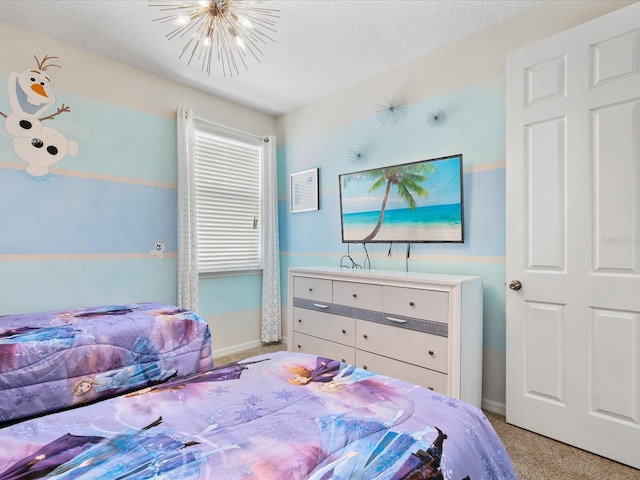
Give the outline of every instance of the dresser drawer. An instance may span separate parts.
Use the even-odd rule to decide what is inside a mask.
[[[387,286],[383,286],[382,298],[383,306],[383,311],[386,313],[399,315],[444,323],[448,323],[449,311],[449,293],[443,291]]]
[[[446,394],[481,407],[482,385],[483,294],[481,277],[374,270],[369,271],[327,267],[289,268],[289,301],[287,312],[288,349],[345,361],[362,366],[366,365],[369,370],[411,382]]]
[[[382,286],[362,283],[338,281],[333,281],[333,303],[341,305],[376,311],[382,311]]]
[[[293,316],[293,325],[294,331],[325,339],[331,341],[353,346],[355,339],[355,319],[351,318],[298,307],[294,307]]]
[[[289,348],[292,351],[311,354],[345,362],[351,364],[355,364],[355,350],[354,348],[332,342],[312,336],[297,332],[293,332],[293,348]]]
[[[303,298],[328,303],[332,303],[332,281],[330,280],[299,276],[295,276],[293,279],[293,291],[294,297]]]
[[[357,366],[379,374],[397,378],[422,386],[443,394],[448,394],[448,376],[445,374],[392,359],[364,351],[358,350],[356,353],[356,364]]]
[[[373,322],[361,320],[356,320],[356,348],[379,354],[391,358],[448,374],[448,338],[420,332],[398,328]]]

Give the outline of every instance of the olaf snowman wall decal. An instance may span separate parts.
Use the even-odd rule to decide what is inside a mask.
[[[51,88],[51,81],[46,71],[53,67],[62,68],[58,65],[50,62],[58,57],[46,56],[39,60],[34,56],[37,68],[25,70],[21,73],[11,72],[8,77],[8,96],[11,112],[7,114],[0,111],[0,116],[4,117],[4,128],[13,138],[12,146],[17,156],[27,164],[26,172],[35,177],[41,177],[49,173],[49,168],[64,159],[67,155],[76,156],[78,152],[78,143],[67,139],[59,130],[42,124],[43,121],[50,120],[65,112],[70,112],[70,108],[63,103],[55,112],[47,116],[43,116],[55,103],[55,97]]]

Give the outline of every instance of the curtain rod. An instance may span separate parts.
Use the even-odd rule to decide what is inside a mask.
[[[220,128],[226,130],[239,134],[252,137],[261,141],[268,142],[267,136],[261,136],[257,135],[227,126],[199,117],[194,115],[194,120]]]

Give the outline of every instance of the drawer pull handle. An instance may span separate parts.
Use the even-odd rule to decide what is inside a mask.
[[[346,331],[347,330],[343,329],[341,330],[343,334],[346,334]]]
[[[346,359],[344,358],[342,358],[341,361],[342,363],[346,363]]]
[[[357,298],[357,294],[355,293],[353,293],[353,298]]]
[[[329,308],[329,307],[330,306],[321,304],[315,303],[313,305],[318,308],[326,309]]]
[[[368,335],[367,334],[363,334],[363,338],[366,339],[368,339]]]
[[[412,308],[413,307],[415,306],[415,303],[412,301],[410,301],[409,304]]]
[[[428,353],[431,357],[432,356],[434,355],[434,351],[433,350],[429,350]]]
[[[302,348],[300,344],[298,344],[297,347],[299,349],[301,349]]]
[[[298,323],[302,323],[302,320],[300,319],[298,319]]]
[[[368,369],[367,365],[363,365],[363,369],[366,370]]]
[[[407,320],[395,318],[394,317],[390,317],[386,316],[387,320],[397,323],[403,324],[408,322],[407,321]]]
[[[434,389],[434,388],[430,386],[426,388],[430,389],[429,390],[433,391]]]
[[[313,288],[309,287],[308,291],[309,289],[309,292],[311,292],[313,291]]]

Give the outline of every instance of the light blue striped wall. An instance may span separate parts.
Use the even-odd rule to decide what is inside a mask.
[[[208,316],[215,315],[222,315],[234,312],[261,309],[262,276],[258,274],[252,275],[224,276],[208,278],[200,280],[200,311]]]
[[[165,188],[107,180],[80,178],[63,175],[52,174],[42,179],[34,178],[22,170],[1,169],[0,174],[3,196],[3,229],[5,233],[0,238],[0,252],[23,255],[33,254],[149,253],[157,242],[164,243],[167,252],[176,252],[176,188]]]
[[[0,315],[86,306],[151,301],[175,304],[177,300],[177,266],[176,123],[173,118],[127,107],[126,101],[112,103],[62,89],[53,78],[57,107],[64,103],[71,110],[45,122],[79,144],[79,153],[53,166],[49,175],[38,179],[25,172],[26,165],[14,152],[11,137],[5,130],[0,116]],[[261,298],[261,274],[201,279],[199,313],[211,322],[215,348],[223,350],[258,342],[259,326],[255,311],[259,311]],[[262,134],[271,134],[276,120],[240,107],[228,113],[237,126],[257,121]],[[10,114],[6,76],[0,75],[0,112]],[[97,57],[87,68],[109,71],[111,65]],[[123,87],[141,82],[134,71],[131,78],[121,78]],[[245,324],[226,326],[227,318],[246,318]],[[158,242],[164,244],[164,252],[159,256],[153,249]],[[180,98],[180,92],[167,91],[169,97]],[[204,109],[208,102],[192,106]]]
[[[505,196],[505,104],[504,77],[499,77],[471,85],[465,88],[409,105],[396,125],[382,123],[372,104],[372,116],[303,138],[290,140],[278,149],[279,170],[281,274],[283,299],[287,298],[287,269],[296,266],[339,266],[341,256],[347,253],[347,246],[341,243],[338,175],[347,172],[462,153],[464,165],[464,196],[465,240],[464,244],[412,244],[408,267],[410,271],[445,273],[483,276],[484,290],[484,351],[505,352]],[[319,166],[320,211],[293,214],[289,212],[289,174]],[[394,245],[388,257],[389,244],[368,244],[367,248],[371,259],[371,269],[405,270],[406,244]],[[363,245],[350,245],[351,254],[359,264],[364,262]],[[368,152],[366,160],[357,162],[350,158],[349,152],[361,147]],[[445,120],[433,126],[427,121],[430,113],[440,110],[445,113]],[[503,392],[486,391],[485,396],[499,403],[504,402]],[[498,374],[485,369],[485,375]]]
[[[86,172],[96,175],[123,177],[130,180],[175,184],[177,176],[175,165],[176,145],[175,120],[81,96],[55,88],[57,107],[63,103],[70,107],[70,112],[64,113],[51,120],[45,120],[43,124],[56,128],[70,140],[75,140],[79,145],[79,154],[75,157],[69,156],[55,166],[64,169],[70,169],[77,172]],[[14,162],[18,165],[22,165],[22,161],[16,157],[11,146],[10,137],[0,125],[0,160]],[[0,76],[0,110],[6,113],[10,111],[6,91],[7,76]],[[54,112],[53,108],[46,113]]]
[[[12,150],[12,139],[0,124],[0,263],[0,313],[13,313],[114,303],[147,301],[176,302],[176,137],[174,120],[76,95],[56,88],[57,106],[63,103],[72,110],[45,122],[79,144],[79,155],[68,157],[52,167],[51,173],[44,177],[33,177],[24,170],[25,165]],[[9,113],[8,98],[2,93],[0,97],[0,111]],[[165,251],[161,256],[151,253],[158,242],[164,243]],[[6,79],[0,77],[0,93],[6,91]]]
[[[154,301],[175,303],[177,285],[176,280],[176,259],[169,257],[164,259],[148,258],[121,258],[109,256],[96,256],[88,258],[77,256],[75,258],[21,259],[14,261],[2,260],[0,274],[0,314],[33,312],[68,308],[76,306],[93,306],[145,301]]]
[[[273,117],[131,68],[38,34],[0,22],[5,57],[0,76],[0,112],[11,113],[7,92],[8,72],[22,70],[33,63],[32,52],[45,48],[60,58],[63,69],[49,70],[57,105],[45,113],[52,113],[63,104],[71,110],[42,123],[58,130],[68,139],[78,143],[79,153],[53,166],[49,175],[38,179],[25,172],[26,164],[14,153],[11,136],[4,129],[4,118],[0,116],[0,314],[17,313],[119,303],[154,301],[176,304],[177,300],[177,265],[176,124],[173,113],[181,102],[191,107],[196,115],[258,135],[269,135],[275,132],[276,123]],[[200,314],[211,322],[215,349],[230,350],[259,341],[259,309],[261,297],[261,275],[201,279]],[[153,251],[156,243],[163,243],[165,251],[160,255]],[[58,74],[73,72],[71,77]]]

